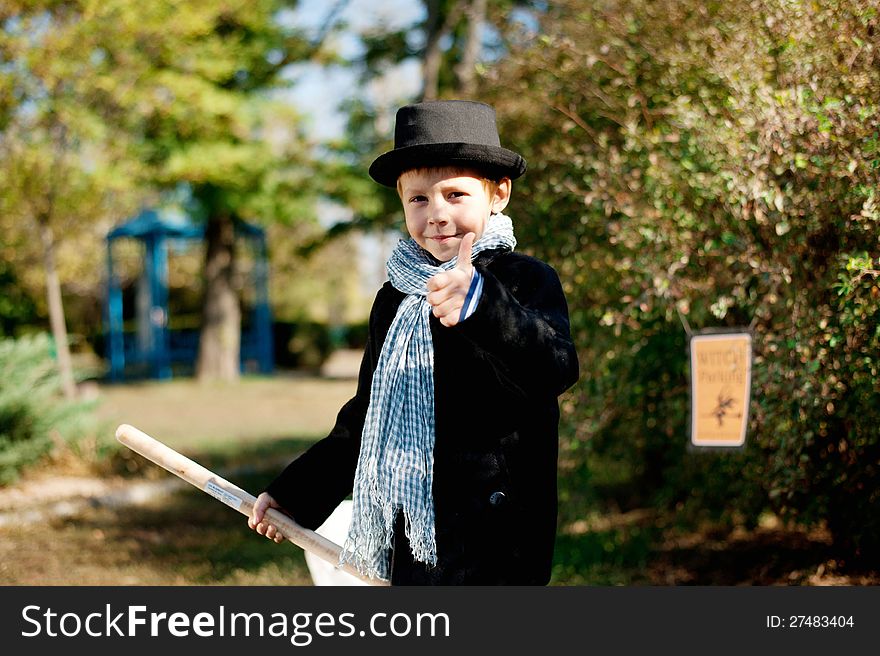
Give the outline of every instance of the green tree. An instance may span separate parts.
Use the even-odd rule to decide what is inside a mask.
[[[137,92],[129,95],[125,113],[129,131],[137,137],[139,154],[149,167],[154,184],[167,189],[186,187],[193,209],[206,223],[205,291],[197,372],[201,379],[235,380],[238,376],[241,316],[235,252],[235,225],[238,220],[295,222],[313,217],[310,199],[316,197],[319,185],[309,164],[312,153],[299,130],[298,116],[273,95],[289,84],[283,76],[286,65],[314,54],[317,47],[306,40],[295,26],[286,28],[277,13],[296,4],[272,0],[231,2],[217,1],[183,4],[172,2],[134,3],[128,2],[102,3],[100,10],[114,26],[113,37],[106,42],[106,58],[135,77]]]
[[[132,192],[135,167],[132,160],[126,160],[126,139],[107,118],[108,106],[93,100],[93,94],[104,85],[111,73],[94,53],[98,45],[90,25],[84,22],[74,3],[10,3],[4,7],[0,40],[0,90],[0,172],[4,182],[0,198],[0,219],[6,244],[14,250],[17,263],[26,262],[32,253],[39,253],[51,326],[63,390],[68,399],[75,396],[75,384],[69,349],[57,252],[59,243],[69,235],[81,232],[126,204]]]
[[[764,507],[807,523],[828,523],[838,544],[865,555],[880,541],[880,449],[877,376],[877,144],[878,129],[877,2],[812,3],[740,0],[732,2],[562,2],[549,4],[534,38],[519,37],[514,53],[490,71],[493,82],[486,95],[498,105],[504,132],[529,160],[530,171],[517,190],[517,206],[527,208],[516,224],[521,241],[558,266],[571,303],[572,326],[581,349],[584,378],[566,406],[572,453],[602,452],[629,462],[641,486],[655,501],[712,514],[738,512],[753,522]],[[751,326],[755,339],[753,403],[747,448],[742,453],[695,454],[686,450],[688,393],[685,339],[679,313],[694,327]]]
[[[190,200],[190,209],[206,222],[205,296],[198,368],[199,377],[233,380],[238,376],[241,317],[233,226],[240,220],[296,222],[313,217],[312,202],[321,184],[310,164],[312,150],[299,130],[299,119],[278,93],[290,84],[284,74],[289,63],[320,54],[321,47],[281,20],[281,12],[296,5],[282,0],[136,3],[130,0],[82,1],[17,3],[5,18],[3,83],[0,87],[4,121],[22,125],[16,134],[28,136],[36,115],[45,123],[40,155],[22,155],[22,161],[41,163],[30,169],[31,188],[50,189],[53,181],[70,186],[75,178],[85,201],[117,196],[118,180],[132,179],[141,201],[167,191]],[[47,194],[69,213],[68,192],[63,190]],[[94,162],[102,163],[116,178],[93,175]],[[24,179],[10,180],[10,188],[25,189]],[[33,202],[33,194],[21,193],[18,200]],[[34,208],[35,221],[43,215]]]

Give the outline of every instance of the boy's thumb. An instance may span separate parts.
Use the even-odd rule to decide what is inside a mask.
[[[472,267],[471,260],[473,246],[475,239],[475,233],[469,231],[462,239],[460,246],[456,264],[456,268],[468,270]]]

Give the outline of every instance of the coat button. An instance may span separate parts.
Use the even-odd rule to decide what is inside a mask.
[[[498,506],[504,503],[506,499],[506,495],[500,491],[494,491],[489,497],[489,503],[494,506]]]

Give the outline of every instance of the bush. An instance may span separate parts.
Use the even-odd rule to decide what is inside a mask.
[[[52,342],[46,334],[40,334],[18,339],[0,339],[0,485],[9,484],[17,479],[23,467],[50,453],[57,442],[69,443],[85,435],[92,422],[91,403],[65,401],[60,394],[61,386],[56,364],[52,357]]]
[[[517,187],[514,217],[520,242],[557,267],[569,299],[573,332],[581,354],[582,380],[563,404],[567,452],[613,456],[631,465],[642,498],[715,516],[741,514],[753,522],[764,507],[803,524],[827,524],[839,546],[864,556],[880,546],[880,389],[877,384],[880,306],[877,190],[880,167],[880,73],[876,35],[880,22],[875,6],[852,0],[806,6],[782,1],[624,0],[612,3],[566,0],[548,5],[537,38],[525,39],[492,73],[490,93],[511,145],[529,160],[529,173]],[[688,394],[685,337],[678,313],[694,328],[750,326],[755,350],[748,447],[742,451],[711,455],[686,451]]]
[[[19,329],[37,320],[37,312],[36,303],[23,289],[10,263],[0,258],[0,337],[15,335]]]

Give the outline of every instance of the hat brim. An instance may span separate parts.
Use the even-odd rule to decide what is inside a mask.
[[[396,149],[379,156],[370,166],[369,174],[376,182],[389,187],[396,187],[398,177],[402,172],[416,168],[442,166],[459,166],[476,169],[493,179],[499,179],[506,177],[513,179],[520,177],[526,171],[526,162],[521,156],[514,152],[499,146],[464,143],[439,143],[414,145]]]

